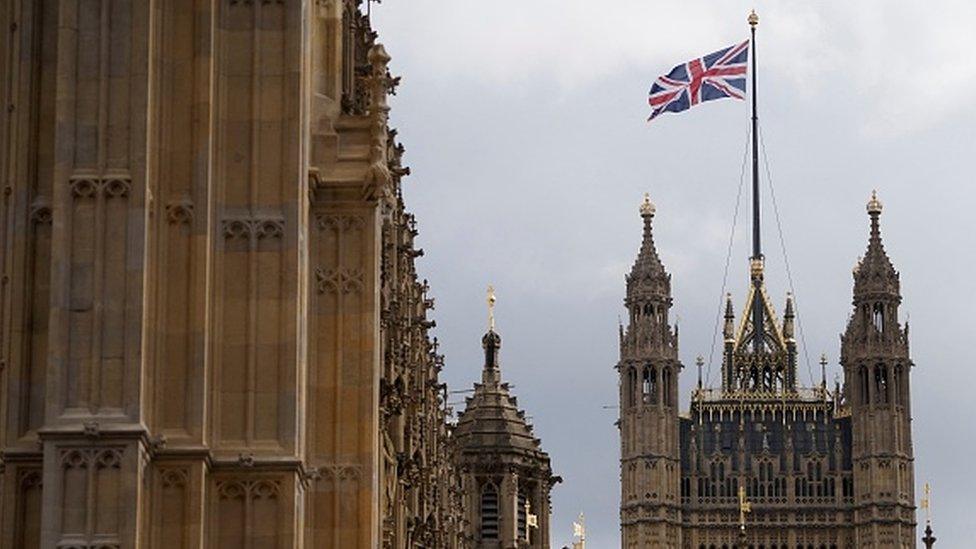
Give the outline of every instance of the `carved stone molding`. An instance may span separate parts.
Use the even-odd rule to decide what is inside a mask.
[[[86,469],[94,467],[101,469],[116,469],[120,468],[123,454],[123,448],[108,447],[110,448],[69,448],[61,450],[60,458],[60,462],[63,469],[80,468]]]
[[[31,205],[29,216],[31,223],[36,224],[51,224],[53,214],[48,198],[43,196],[38,196]]]
[[[228,217],[222,221],[222,231],[226,239],[231,240],[238,239],[242,240],[280,238],[284,235],[284,220],[276,217]]]
[[[365,218],[361,216],[315,213],[315,220],[316,226],[321,230],[330,230],[336,232],[345,232],[355,230],[361,230],[365,228],[366,224]]]
[[[191,201],[184,199],[170,202],[165,207],[167,221],[171,224],[180,225],[191,225],[194,217],[194,206]]]
[[[216,489],[218,494],[221,499],[245,499],[249,500],[260,499],[276,499],[280,494],[281,485],[279,481],[270,479],[246,480],[240,479],[230,479],[217,482]]]
[[[365,272],[361,269],[339,268],[333,268],[327,269],[317,268],[315,274],[317,283],[318,293],[325,293],[327,292],[340,294],[361,293],[364,288]]]
[[[80,198],[92,197],[96,196],[100,193],[107,197],[114,198],[127,197],[131,188],[131,179],[126,176],[108,176],[104,177],[83,175],[73,176],[69,179],[69,186],[73,197]]]
[[[362,475],[362,466],[358,464],[323,464],[317,468],[322,478],[327,478],[336,481],[359,480]]]
[[[171,468],[159,468],[160,481],[163,488],[184,488],[188,483],[188,479],[189,475],[187,469],[182,467],[175,467]]]
[[[18,472],[18,484],[22,490],[38,487],[42,487],[43,472],[39,469],[23,469]]]

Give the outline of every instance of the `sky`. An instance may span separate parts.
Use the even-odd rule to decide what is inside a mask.
[[[911,323],[913,426],[917,496],[924,481],[932,485],[933,525],[941,547],[964,547],[976,531],[969,500],[976,489],[972,466],[976,443],[972,339],[976,336],[976,240],[971,223],[976,201],[972,163],[976,155],[976,32],[976,3],[858,1],[661,2],[568,0],[388,0],[372,6],[373,24],[392,59],[392,71],[404,78],[392,102],[391,123],[398,128],[412,174],[405,182],[406,201],[419,220],[422,276],[429,278],[436,304],[437,336],[447,357],[444,375],[452,390],[465,390],[481,376],[486,285],[495,286],[497,328],[503,339],[501,367],[564,482],[553,489],[553,547],[570,544],[574,517],[585,513],[589,548],[619,547],[619,442],[617,432],[617,324],[623,310],[624,278],[635,258],[641,238],[640,201],[646,191],[656,205],[655,236],[659,252],[674,281],[672,319],[680,323],[682,409],[696,380],[695,356],[711,357],[730,235],[735,224],[727,286],[740,310],[748,281],[749,217],[748,184],[734,223],[749,123],[748,101],[715,101],[647,123],[646,93],[653,79],[678,64],[748,38],[748,10],[758,11],[759,115],[770,178],[763,171],[763,233],[768,289],[780,312],[792,277],[802,334],[799,376],[804,385],[819,380],[819,356],[828,355],[828,379],[838,375],[839,338],[851,309],[852,267],[867,245],[868,221],[864,206],[874,188],[884,204],[882,231],[887,251],[901,274],[903,301],[900,316]],[[714,386],[720,365],[716,356],[707,368]]]

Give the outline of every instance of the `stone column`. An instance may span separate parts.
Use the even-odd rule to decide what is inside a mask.
[[[507,549],[517,548],[518,531],[517,533],[518,485],[519,481],[517,473],[513,471],[509,471],[504,474],[502,481],[500,491],[499,514],[500,539],[502,548]]]

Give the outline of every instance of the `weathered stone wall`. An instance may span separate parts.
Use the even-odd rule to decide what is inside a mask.
[[[447,480],[455,475],[439,371],[442,362],[428,333],[430,301],[413,268],[415,228],[399,194],[402,150],[387,125],[386,97],[396,83],[386,70],[389,60],[356,0],[14,0],[0,5],[0,174],[4,188],[0,210],[0,441],[4,474],[0,475],[0,547],[194,548],[405,547],[417,541],[442,548],[461,545],[458,492]]]

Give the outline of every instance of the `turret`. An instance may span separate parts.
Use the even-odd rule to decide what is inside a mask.
[[[501,336],[495,331],[493,313],[495,299],[493,289],[488,288],[489,328],[482,338],[485,360],[482,369],[482,383],[476,384],[472,396],[467,399],[464,411],[460,413],[454,434],[458,450],[464,490],[468,535],[474,549],[549,549],[550,489],[562,479],[552,474],[549,458],[518,405],[516,397],[510,394],[510,385],[502,382],[499,361]]]
[[[669,324],[669,313],[672,305],[671,280],[656,250],[653,232],[653,219],[657,210],[646,194],[640,209],[643,226],[642,242],[635,263],[626,278],[626,305],[629,320],[621,342],[621,356],[617,366],[620,377],[620,419],[622,484],[621,505],[622,534],[625,547],[675,547],[675,540],[680,540],[680,516],[679,487],[680,465],[678,435],[678,376],[679,370],[677,329]]]
[[[882,204],[875,192],[866,206],[871,226],[867,250],[853,271],[853,312],[841,340],[841,361],[845,377],[845,403],[851,412],[856,514],[855,523],[860,544],[910,546],[915,545],[913,458],[911,439],[910,386],[910,361],[907,333],[900,325],[898,314],[901,301],[899,276],[883,246],[880,224]]]

